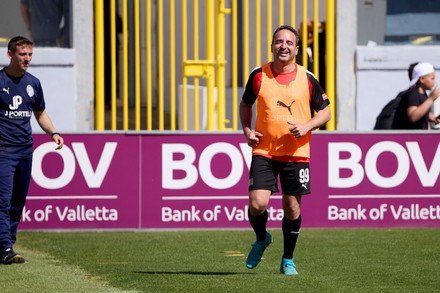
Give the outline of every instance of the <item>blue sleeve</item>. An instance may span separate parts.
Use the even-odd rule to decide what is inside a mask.
[[[33,107],[33,111],[41,111],[45,110],[45,101],[43,92],[41,84],[39,80],[38,80],[35,85],[35,98]]]

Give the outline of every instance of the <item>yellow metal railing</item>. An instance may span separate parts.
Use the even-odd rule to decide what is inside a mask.
[[[97,24],[102,24],[95,27],[95,93],[95,126],[97,130],[104,130],[105,117],[104,112],[105,108],[104,93],[104,51],[104,29],[103,25],[104,21],[104,6],[103,2],[99,1],[95,1],[94,5],[95,13],[95,20]]]
[[[122,8],[123,32],[122,31],[123,40],[122,44],[123,52],[123,79],[122,77],[123,83],[123,130],[128,130],[128,123],[129,115],[128,102],[129,98],[128,93],[128,50],[129,43],[128,32],[128,5],[127,1],[123,1]],[[114,63],[113,66],[117,66]],[[97,130],[102,130],[101,128]]]
[[[238,16],[237,1],[233,1],[232,6],[232,39],[231,44],[232,50],[231,59],[232,59],[231,63],[232,67],[231,72],[232,82],[231,80],[232,92],[232,98],[231,102],[232,106],[232,113],[238,113],[238,30],[236,29],[238,26]],[[232,115],[232,129],[238,129],[238,115]]]
[[[272,59],[270,45],[273,31],[277,26],[287,22],[296,28],[297,17],[301,19],[302,26],[301,45],[304,53],[307,46],[307,26],[308,14],[313,17],[313,68],[309,68],[319,80],[319,68],[325,65],[326,79],[326,92],[330,99],[333,118],[327,125],[327,130],[334,130],[336,117],[334,112],[336,103],[335,82],[335,0],[205,0],[111,1],[111,49],[108,53],[104,47],[104,0],[95,0],[95,69],[95,129],[100,130],[108,129],[115,130],[178,130],[235,130],[239,129],[238,112],[239,96],[252,69]],[[319,5],[325,3],[326,41],[326,64],[319,64]],[[122,58],[119,68],[116,63],[116,36],[115,17],[117,11],[122,19],[121,49]],[[104,54],[111,54],[112,68],[104,68]],[[111,95],[111,105],[109,109],[105,108],[104,95]],[[111,93],[104,93],[104,82],[111,82]],[[104,70],[111,70],[111,81],[104,80]],[[307,54],[302,54],[302,64],[307,67]],[[201,113],[205,114],[206,121],[200,121]],[[205,96],[200,96],[200,89],[204,90]],[[302,9],[297,8],[300,2]]]
[[[146,112],[146,125],[147,130],[153,130],[153,120],[152,116],[153,112],[152,86],[152,54],[151,50],[147,50],[146,53]],[[145,14],[146,12],[146,47],[149,48],[152,46],[152,14],[151,1],[147,1],[146,9]]]
[[[332,113],[332,118],[327,124],[327,130],[336,130],[336,79],[336,47],[335,45],[336,41],[335,32],[336,28],[335,23],[335,18],[336,10],[335,0],[327,0],[327,11],[326,32],[327,30],[326,39],[326,53],[327,57],[326,70],[326,91],[328,96],[331,100],[330,108]]]

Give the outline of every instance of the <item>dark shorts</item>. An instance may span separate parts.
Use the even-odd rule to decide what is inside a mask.
[[[310,193],[310,179],[309,162],[285,162],[273,160],[262,156],[253,156],[250,170],[249,183],[249,191],[258,189],[269,190],[273,193],[278,192],[278,175],[281,185],[282,193],[288,195],[302,195]]]

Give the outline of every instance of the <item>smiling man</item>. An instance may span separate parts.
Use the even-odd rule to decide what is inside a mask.
[[[301,214],[300,210],[302,195],[310,193],[310,174],[309,167],[311,131],[330,121],[331,116],[328,99],[315,77],[301,66],[294,63],[294,59],[298,52],[298,33],[292,26],[284,25],[277,28],[274,32],[271,47],[273,61],[253,70],[248,80],[240,105],[240,119],[247,142],[252,149],[252,160],[249,178],[249,220],[257,238],[247,258],[246,265],[251,270],[258,265],[265,250],[272,242],[272,236],[265,230],[268,219],[267,208],[271,194],[278,192],[277,180],[279,176],[283,196],[282,200],[284,215],[282,222],[282,227],[284,242],[284,249],[280,267],[280,272],[285,275],[294,275],[298,274],[293,258],[293,254],[301,227]],[[253,105],[257,101],[255,130],[252,129]],[[313,117],[312,111],[317,112]]]
[[[33,114],[39,125],[51,138],[57,144],[56,149],[61,149],[64,143],[63,138],[56,131],[45,109],[45,102],[42,88],[39,80],[27,71],[32,60],[33,48],[33,43],[26,38],[18,36],[9,40],[7,53],[10,60],[9,65],[0,71],[0,196],[0,246],[1,260],[2,264],[23,263],[27,261],[12,249],[16,239],[18,227],[26,199],[31,176],[32,162],[32,152],[33,142],[30,120]]]

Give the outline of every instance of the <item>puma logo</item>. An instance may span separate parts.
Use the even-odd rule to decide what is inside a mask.
[[[290,114],[291,116],[292,114],[291,108],[292,104],[296,101],[294,100],[292,101],[288,107],[284,102],[278,100],[277,102],[277,106],[281,106],[288,109],[288,110]]]
[[[9,96],[9,87],[7,88],[3,88],[2,91],[7,93]]]

